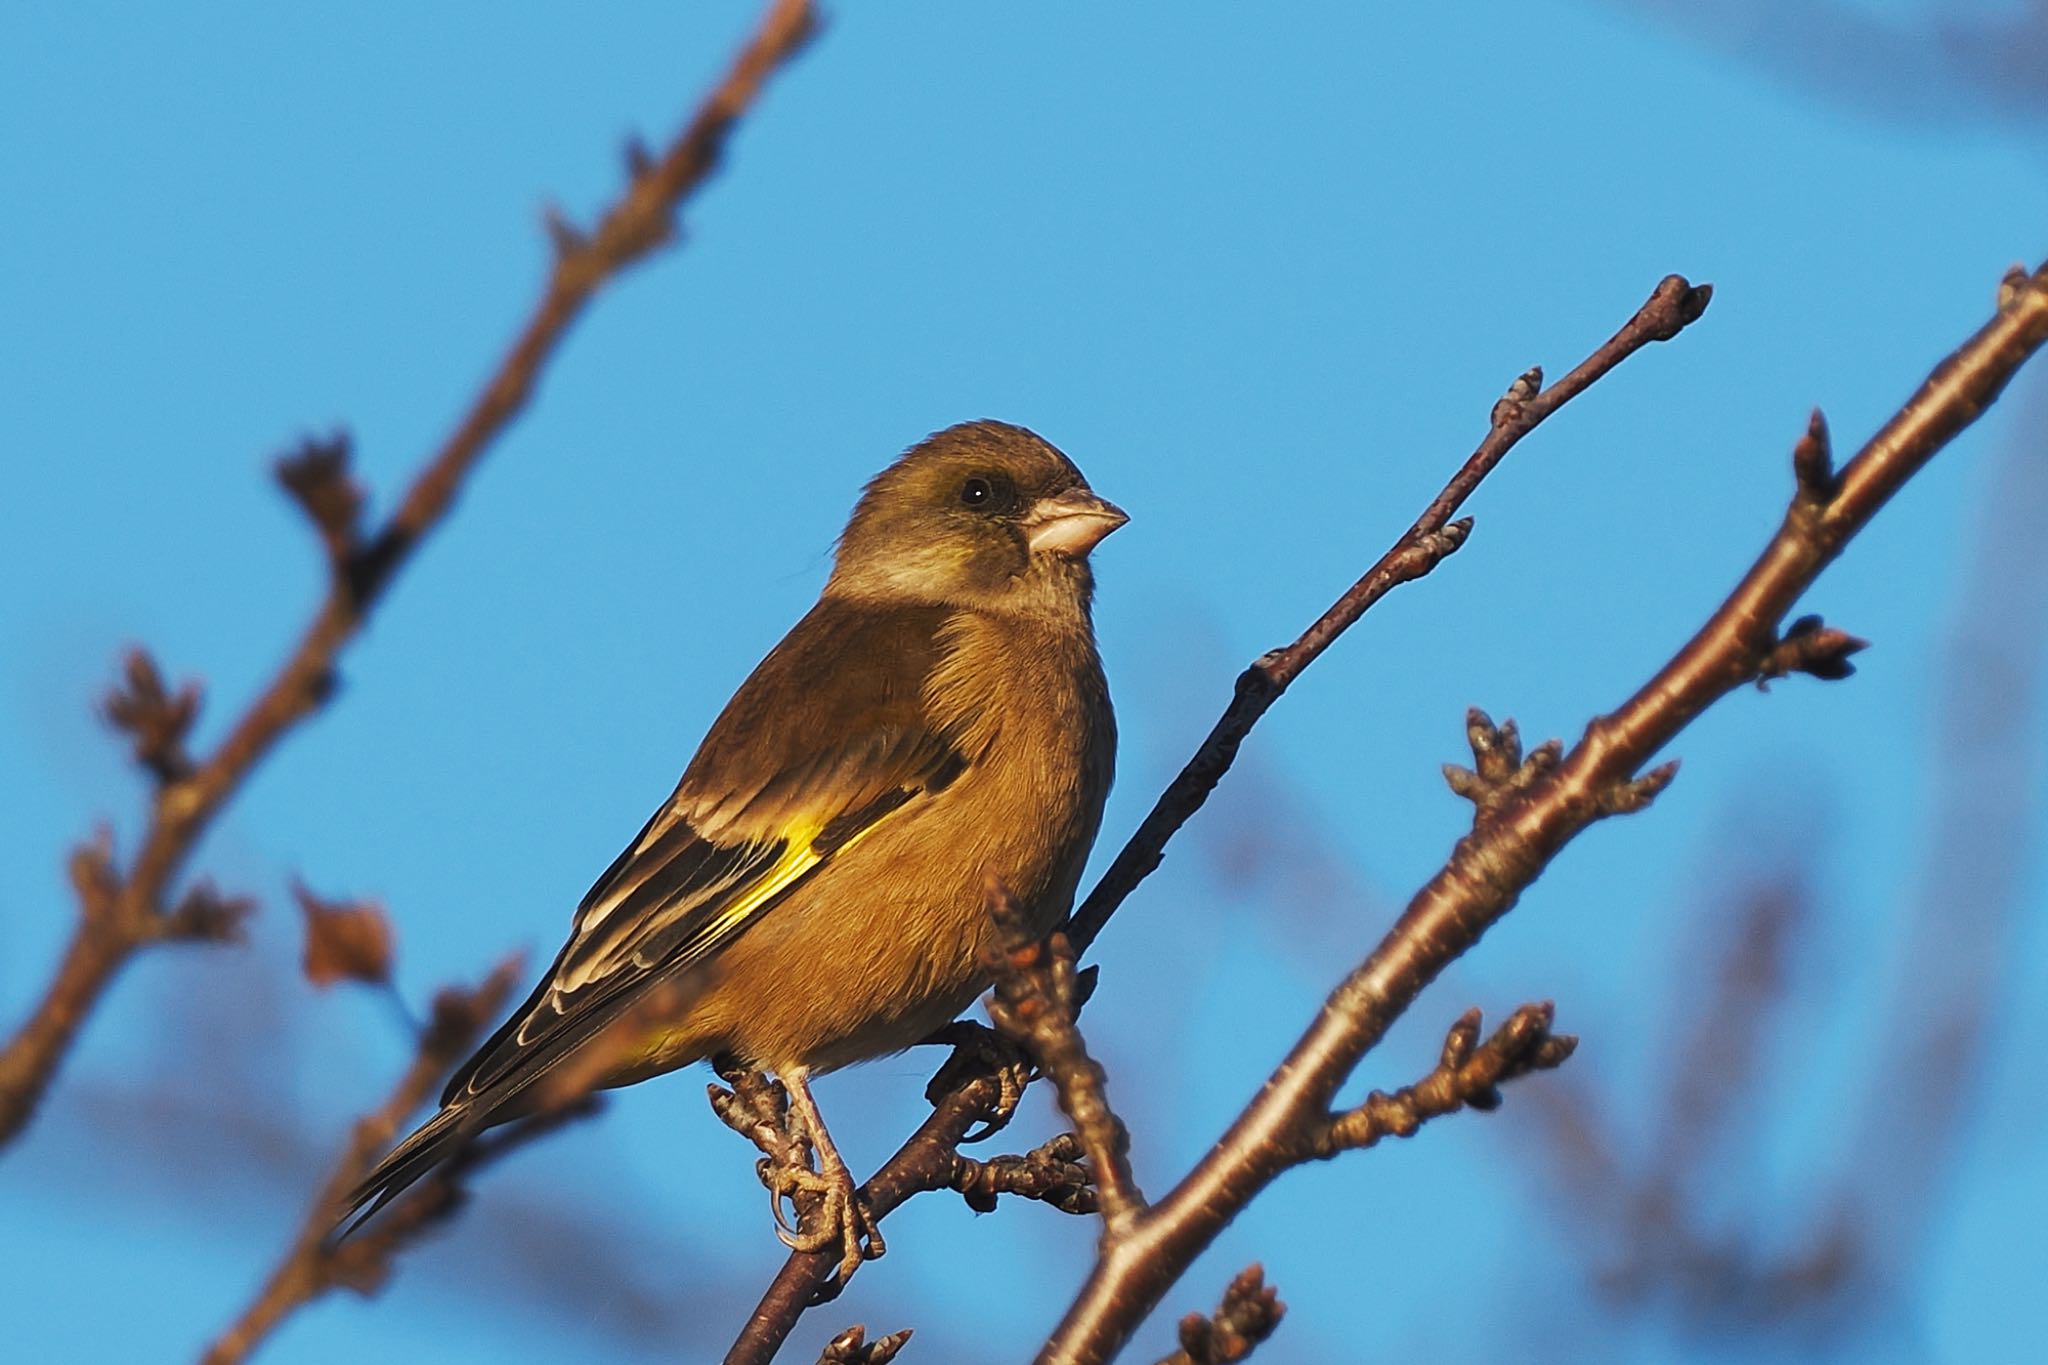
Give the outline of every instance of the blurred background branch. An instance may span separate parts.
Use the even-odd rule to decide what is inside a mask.
[[[523,408],[570,326],[609,279],[673,237],[673,217],[680,203],[715,169],[728,136],[770,75],[801,48],[812,30],[814,14],[805,0],[776,0],[729,72],[657,161],[629,148],[627,189],[588,236],[551,223],[557,255],[542,296],[513,344],[449,437],[415,477],[391,515],[368,535],[357,529],[365,496],[351,474],[348,438],[311,439],[278,463],[279,480],[312,520],[329,557],[330,585],[301,638],[267,685],[206,759],[192,760],[185,746],[201,702],[196,684],[170,690],[146,651],[131,652],[126,684],[106,702],[107,718],[132,736],[137,759],[156,781],[147,825],[131,861],[122,867],[107,833],[79,847],[71,859],[81,919],[50,986],[0,1054],[0,1145],[21,1132],[97,1000],[134,951],[154,942],[232,938],[252,902],[219,897],[202,882],[167,906],[187,859],[216,816],[284,735],[326,703],[336,687],[338,661],[401,566],[446,514],[474,466]]]
[[[2023,879],[2041,809],[2043,651],[2048,648],[2048,540],[2019,529],[2048,518],[2048,471],[2040,435],[2048,389],[2037,380],[2020,401],[2026,415],[1999,454],[1931,697],[1934,783],[1919,871],[1900,888],[1905,909],[1889,990],[1869,1011],[1857,1069],[1811,1067],[1813,1020],[1851,1009],[1848,983],[1798,969],[1812,954],[1826,900],[1811,829],[1795,829],[1789,850],[1761,861],[1747,839],[1714,855],[1736,881],[1696,912],[1659,1055],[1685,1058],[1640,1105],[1578,1074],[1537,1100],[1558,1159],[1530,1168],[1547,1179],[1556,1218],[1573,1231],[1603,1305],[1614,1314],[1663,1316],[1688,1338],[1783,1348],[1816,1359],[1860,1360],[1901,1331],[1897,1293],[1928,1253],[1935,1216],[1956,1183],[2002,1007],[2012,993],[2028,903]],[[1781,1105],[1759,1100],[1790,1085],[1844,1120],[1789,1180],[1758,1162],[1794,1121]],[[1885,906],[1853,906],[1859,924],[1885,923]],[[1811,1193],[1799,1202],[1772,1193],[1787,1182]],[[1644,1134],[1637,1151],[1619,1145],[1631,1130]]]
[[[232,1365],[246,1359],[293,1311],[337,1286],[344,1286],[366,1295],[375,1292],[390,1272],[392,1257],[414,1238],[453,1211],[459,1201],[459,1170],[446,1170],[385,1217],[376,1228],[340,1245],[332,1241],[332,1229],[350,1191],[504,1009],[524,967],[516,958],[501,965],[474,988],[449,987],[435,999],[428,1025],[421,1031],[415,1057],[386,1100],[354,1125],[348,1144],[310,1205],[289,1249],[252,1302],[204,1353],[204,1365]]]

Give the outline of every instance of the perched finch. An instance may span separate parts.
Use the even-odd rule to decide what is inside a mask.
[[[912,1046],[952,1019],[988,984],[979,951],[992,930],[984,898],[988,877],[999,877],[1039,931],[1069,910],[1112,781],[1115,723],[1092,631],[1090,550],[1126,520],[1057,448],[1024,428],[982,420],[945,429],[915,446],[868,484],[839,540],[834,568],[817,603],[764,659],[725,707],[668,799],[580,902],[568,940],[529,999],[452,1078],[436,1115],[388,1154],[355,1191],[348,1212],[368,1216],[488,1127],[547,1107],[545,1078],[596,1066],[584,1084],[619,1086],[714,1056],[773,1073],[787,1086],[794,1112],[815,1145],[829,1216],[794,1244],[816,1251],[836,1242],[849,1275],[872,1231],[809,1090],[810,1076]]]

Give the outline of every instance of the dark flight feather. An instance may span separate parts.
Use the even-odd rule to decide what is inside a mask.
[[[827,599],[806,615],[728,703],[671,797],[584,896],[569,940],[536,991],[449,1082],[440,1115],[389,1154],[355,1191],[349,1204],[366,1218],[483,1129],[523,1112],[518,1101],[535,1083],[615,1022],[651,987],[708,960],[877,822],[955,781],[973,760],[925,713],[924,683],[940,660],[944,607],[862,606]],[[847,673],[849,658],[863,661],[858,674]]]

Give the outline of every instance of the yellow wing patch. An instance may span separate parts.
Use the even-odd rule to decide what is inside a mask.
[[[867,837],[888,815],[884,816],[840,842],[826,854],[818,851],[815,843],[823,827],[814,826],[790,840],[790,847],[745,893],[720,909],[690,941],[683,952],[683,961],[692,961],[738,932],[758,912],[830,857],[841,855]]]

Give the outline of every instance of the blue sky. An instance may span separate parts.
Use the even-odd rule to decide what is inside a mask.
[[[988,414],[1040,429],[1134,517],[1099,553],[1099,629],[1125,736],[1104,857],[1207,728],[1242,663],[1296,633],[1402,529],[1481,434],[1490,403],[1530,363],[1562,373],[1674,269],[1718,288],[1703,324],[1632,361],[1530,440],[1474,500],[1475,537],[1439,574],[1385,602],[1270,714],[1225,790],[1107,935],[1091,1034],[1134,1125],[1141,1182],[1161,1188],[1200,1152],[1458,834],[1465,813],[1440,783],[1470,702],[1566,737],[1635,687],[1731,585],[1783,511],[1791,443],[1818,402],[1850,448],[1986,315],[1999,272],[2048,249],[2043,127],[1930,59],[1894,106],[1735,39],[1708,40],[1619,7],[1053,6],[1009,10],[849,5],[766,100],[685,220],[685,240],[604,297],[346,663],[338,703],[268,763],[204,846],[196,866],[265,902],[247,950],[161,952],[135,964],[93,1021],[39,1125],[0,1159],[0,1251],[19,1351],[88,1360],[189,1355],[254,1289],[349,1117],[382,1093],[406,1047],[382,1003],[301,983],[288,878],[389,905],[412,1000],[515,949],[552,953],[574,901],[666,791],[719,703],[813,598],[861,480],[929,429]],[[72,920],[62,857],[99,820],[132,833],[142,788],[89,710],[131,640],[208,686],[207,737],[258,688],[320,589],[316,547],[265,471],[299,435],[347,426],[374,489],[388,498],[446,429],[529,305],[546,262],[542,204],[587,219],[619,186],[624,135],[667,136],[754,19],[751,5],[568,7],[13,7],[0,22],[0,373],[0,824],[0,1013],[10,1024],[42,984]],[[1458,1011],[1550,997],[1585,1044],[1569,1068],[1417,1139],[1290,1177],[1198,1264],[1144,1344],[1258,1257],[1294,1309],[1263,1361],[1425,1350],[1434,1359],[1753,1359],[1680,1309],[1615,1310],[1556,1195],[1558,1148],[1533,1089],[1602,1096],[1614,1145],[1641,1144],[1718,922],[1749,880],[1803,857],[1818,905],[1753,1107],[1765,1116],[1713,1170],[1711,1217],[1804,1216],[1884,1108],[1882,1041],[1916,1033],[1891,1011],[1916,896],[1972,894],[1970,867],[1927,868],[1952,619],[2007,587],[2014,621],[2040,615],[2036,579],[1967,576],[1974,555],[2030,529],[1994,478],[2048,411],[2037,375],[1913,484],[1808,604],[1875,643],[1853,681],[1734,696],[1683,737],[1684,774],[1653,811],[1586,835],[1368,1063],[1364,1084],[1411,1079]],[[480,1360],[596,1348],[619,1359],[714,1359],[778,1259],[747,1149],[710,1118],[694,1073],[645,1087],[484,1182],[473,1213],[371,1303],[337,1297],[287,1325],[270,1358]],[[1968,1126],[1873,1333],[1903,1359],[2016,1359],[2048,1195],[2042,1107],[2026,1062],[2048,1038],[2048,977],[2034,914],[2000,950],[1996,1038],[1968,1088]],[[804,1347],[853,1320],[925,1333],[906,1359],[1021,1358],[1080,1276],[1092,1229],[1032,1206],[981,1219],[934,1197],[890,1222],[891,1255],[805,1327]],[[832,1077],[820,1095],[856,1165],[873,1164],[917,1118],[927,1056]],[[2039,773],[2021,768],[2021,828],[2038,841]],[[1024,1145],[1053,1131],[1042,1101],[1017,1130]],[[2019,902],[2039,903],[2039,868],[2021,857]]]

